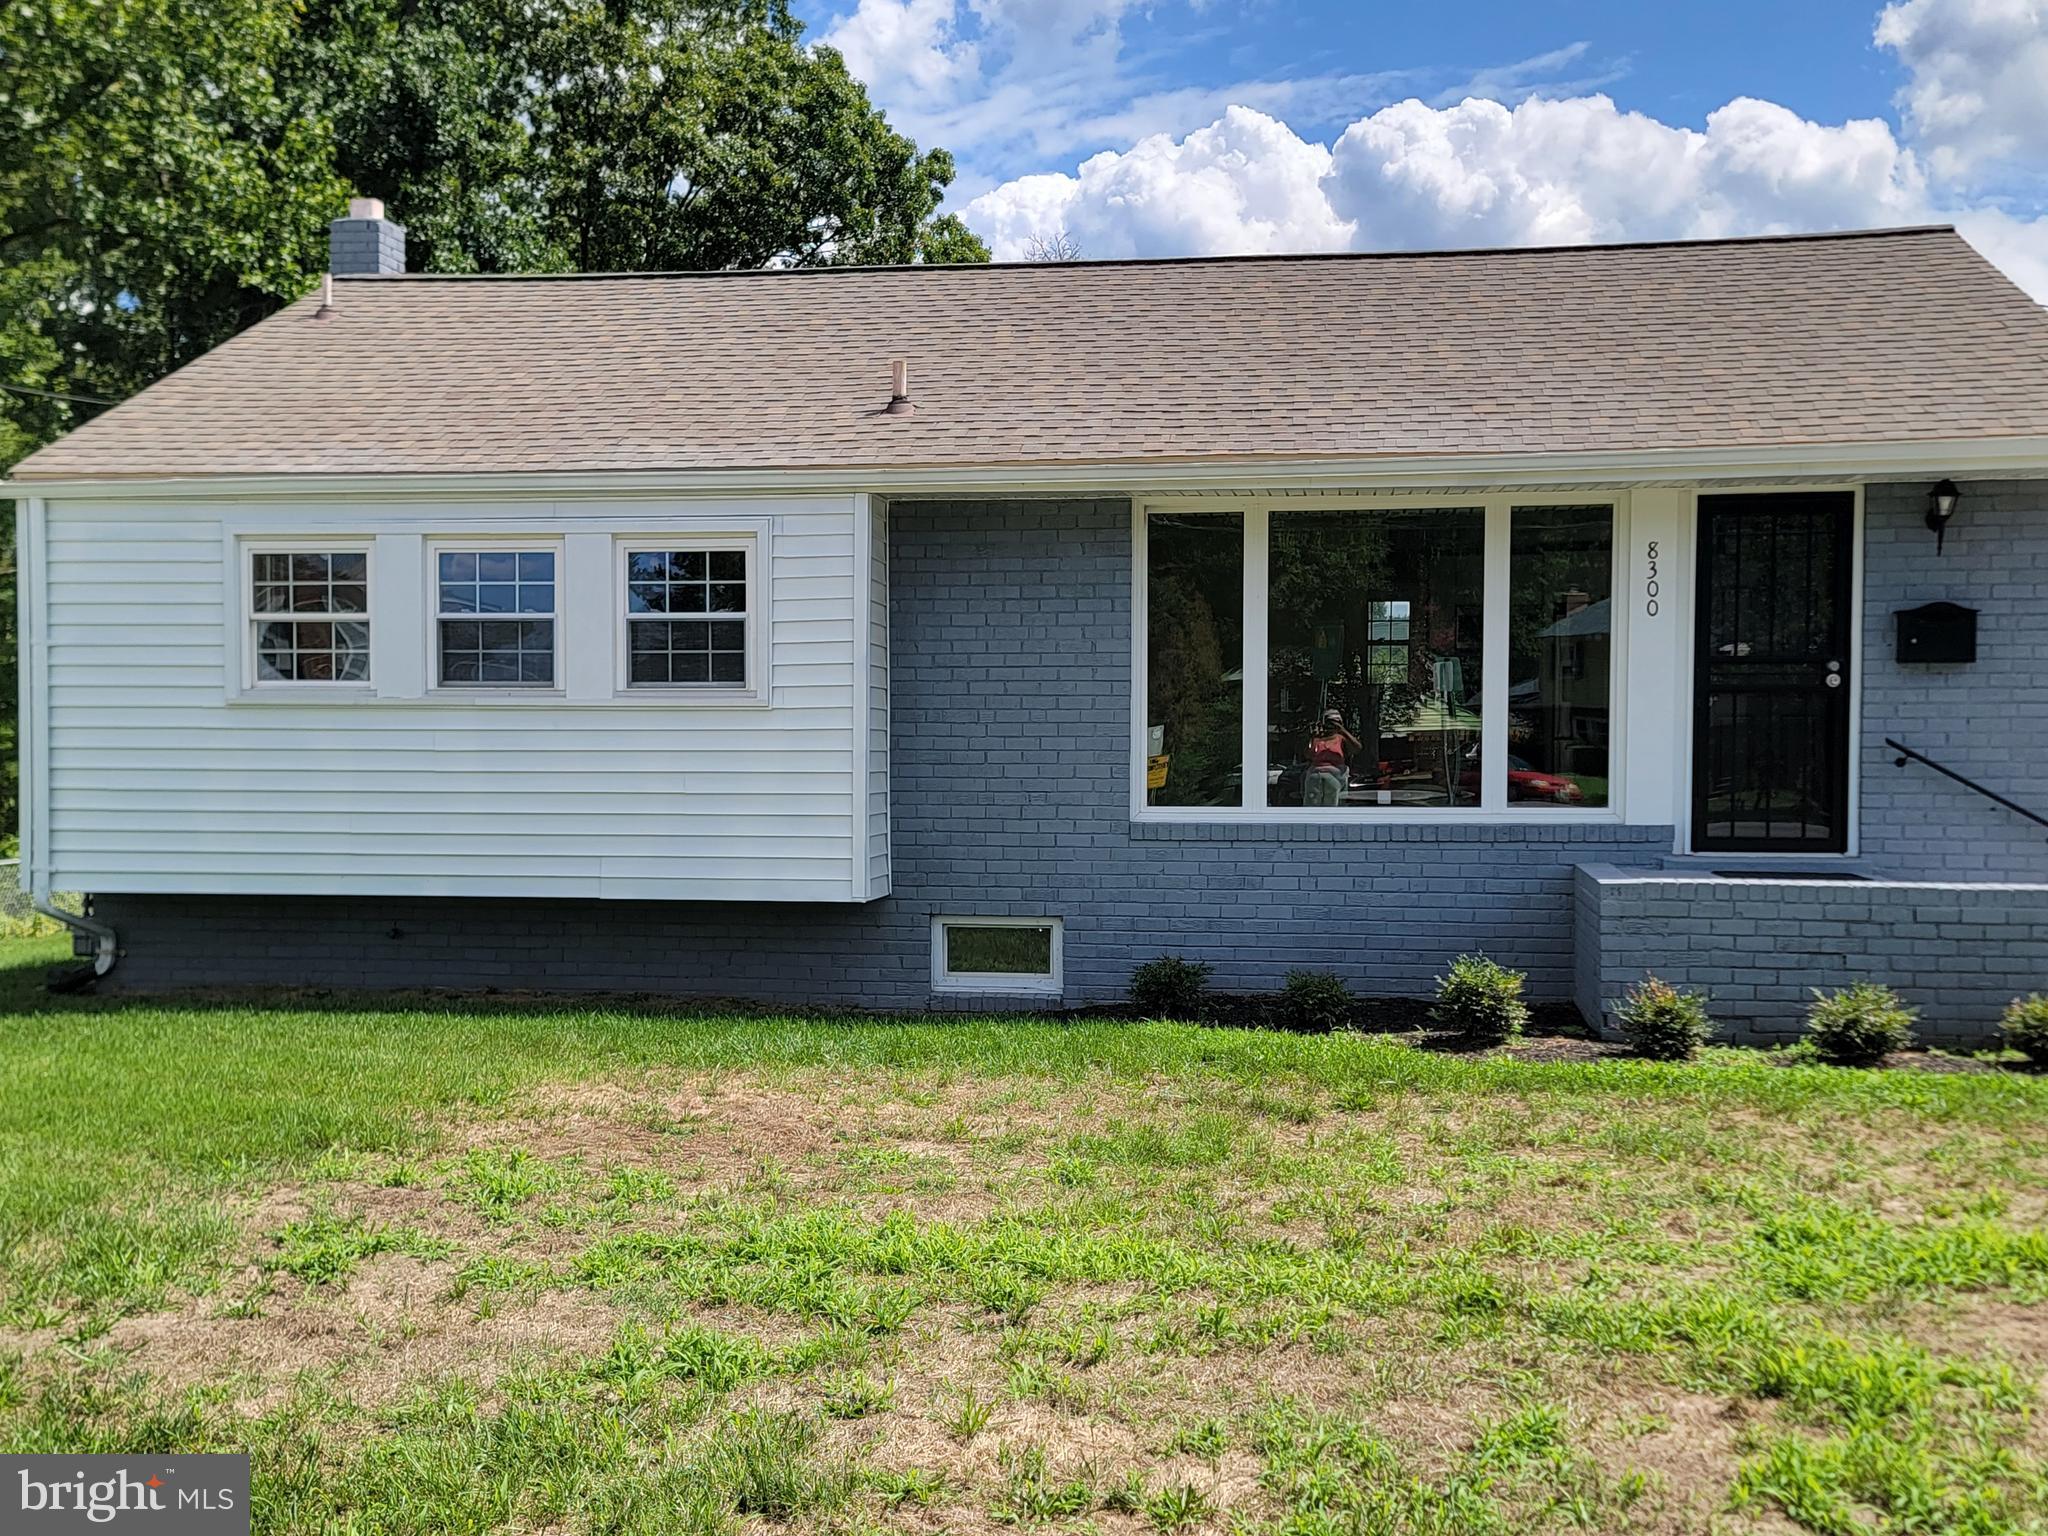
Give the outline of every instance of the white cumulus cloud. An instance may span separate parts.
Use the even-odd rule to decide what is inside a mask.
[[[1703,130],[1667,124],[1595,96],[1527,100],[1513,107],[1477,98],[1438,108],[1410,99],[1358,119],[1328,148],[1300,137],[1273,117],[1238,106],[1181,139],[1162,133],[1082,162],[1076,174],[1041,173],[1002,183],[968,203],[962,213],[1002,260],[1026,257],[1033,238],[1064,229],[1087,257],[1114,257],[1341,249],[1401,249],[1731,236],[1951,221],[2036,297],[2048,297],[2048,218],[2028,219],[1988,207],[1942,208],[1915,153],[1880,119],[1818,124],[1774,103],[1741,97],[1709,114]]]
[[[2048,160],[2048,0],[1903,0],[1885,7],[1876,25],[1875,42],[1895,53],[1909,76],[1897,99],[1910,139],[1924,150],[1932,170],[1943,179],[1960,179],[2004,166],[2039,171]]]
[[[1698,237],[1907,222],[1924,217],[1924,190],[1917,166],[1881,121],[1820,126],[1772,103],[1740,98],[1709,115],[1705,133],[1619,110],[1603,95],[1556,100],[1532,99],[1513,107],[1474,98],[1443,109],[1406,101],[1353,123],[1337,141],[1327,193],[1336,213],[1356,223],[1364,247],[1576,243],[1595,240]]]
[[[968,203],[962,214],[989,242],[998,259],[1023,259],[1033,238],[1065,229],[1085,256],[1094,258],[1344,249],[1351,241],[1353,229],[1332,207],[1324,186],[1332,164],[1329,148],[1303,140],[1270,115],[1233,105],[1213,123],[1178,140],[1163,134],[1143,138],[1127,152],[1105,152],[1082,163],[1076,175],[1042,174],[1014,179]]]
[[[957,35],[956,0],[861,0],[853,12],[837,19],[820,40],[843,55],[850,71],[874,89],[888,94],[904,88],[920,92],[949,94],[959,85],[974,78],[979,72],[978,48]]]

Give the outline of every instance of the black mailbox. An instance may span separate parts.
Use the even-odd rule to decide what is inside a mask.
[[[1896,611],[1896,659],[1903,663],[1970,663],[1976,661],[1977,610],[1947,602],[1935,602],[1913,609]]]

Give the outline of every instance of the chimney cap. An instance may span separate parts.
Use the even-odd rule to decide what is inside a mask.
[[[383,219],[385,215],[385,208],[381,199],[373,198],[351,198],[348,205],[348,217],[352,219],[365,220]]]

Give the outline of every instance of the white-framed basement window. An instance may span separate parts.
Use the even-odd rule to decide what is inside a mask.
[[[624,538],[618,542],[619,686],[624,691],[759,695],[762,685],[760,647],[762,608],[756,539],[748,534],[714,537],[685,534]]]
[[[978,917],[964,916],[935,916],[932,921],[932,984],[934,991],[983,994],[1058,995],[1063,989],[1063,923],[1056,917]]]
[[[450,539],[430,542],[428,591],[432,614],[431,686],[452,691],[480,689],[551,690],[561,686],[561,602],[563,554],[559,543],[543,540],[467,541]]]
[[[244,545],[245,633],[248,643],[245,681],[254,688],[365,688],[371,683],[370,632],[371,549],[367,541],[326,540],[302,543],[261,542]]]
[[[1141,505],[1136,511],[1134,813],[1142,818],[1289,821],[1616,820],[1621,654],[1615,572],[1625,508],[1617,496],[1458,494]]]

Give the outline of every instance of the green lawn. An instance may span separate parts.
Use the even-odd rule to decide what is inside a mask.
[[[1793,1067],[1729,1051],[1688,1067],[1439,1054],[1394,1040],[1264,1035],[1162,1024],[747,1019],[504,1003],[165,1007],[44,998],[35,977],[66,945],[45,939],[0,952],[0,1441],[7,1450],[250,1448],[260,1531],[1177,1530],[1256,1533],[1735,1532],[2038,1532],[2048,1529],[2048,1442],[2038,1410],[2048,1357],[2048,1079]]]

